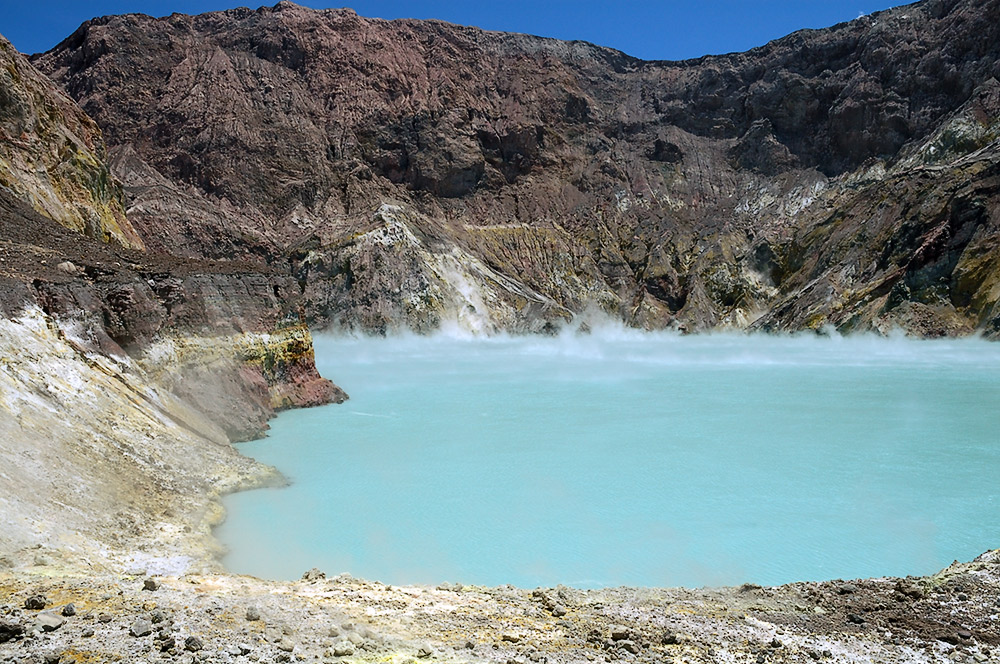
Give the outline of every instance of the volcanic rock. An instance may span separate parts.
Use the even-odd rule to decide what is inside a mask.
[[[128,216],[152,247],[186,256],[251,260],[291,266],[310,323],[383,332],[404,328],[426,331],[452,321],[475,331],[542,330],[591,310],[603,311],[638,327],[879,330],[902,329],[921,336],[1000,333],[996,273],[989,266],[996,229],[997,107],[1000,1],[927,0],[820,30],[801,31],[747,52],[677,62],[643,61],[591,44],[483,31],[439,22],[365,19],[348,10],[311,10],[285,1],[273,7],[161,18],[134,15],[94,19],[33,63],[54,78],[100,124],[129,197]]]

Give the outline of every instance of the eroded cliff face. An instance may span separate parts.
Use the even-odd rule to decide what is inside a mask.
[[[232,441],[259,436],[276,410],[343,400],[344,394],[316,371],[309,331],[287,302],[299,287],[292,278],[260,266],[202,261],[179,261],[168,256],[121,250],[61,229],[0,189],[0,307],[8,317],[16,318],[27,308],[36,307],[57,326],[73,324],[90,351],[136,360],[159,386],[167,388],[217,423]]]
[[[57,91],[52,82],[42,75],[0,35],[0,186],[27,202],[38,212],[64,226],[100,240],[131,248],[143,249],[142,240],[125,217],[122,186],[112,177],[106,158],[104,141],[99,128],[76,104]]]
[[[38,308],[56,327],[71,322],[95,352],[141,361],[157,380],[216,420],[231,439],[254,437],[266,428],[266,421],[277,408],[321,403],[344,396],[314,369],[310,336],[296,309],[299,284],[286,273],[263,266],[181,259],[162,253],[143,252],[146,244],[125,217],[123,185],[112,176],[101,133],[96,124],[4,40],[0,40],[0,253],[0,309],[14,319],[27,309]]]
[[[302,288],[304,313],[315,325],[383,331],[406,327],[423,331],[454,322],[474,330],[540,330],[588,310],[602,310],[640,327],[797,329],[830,325],[846,330],[900,328],[923,335],[994,331],[997,198],[991,164],[996,161],[1000,2],[927,0],[823,30],[803,31],[745,53],[680,62],[645,62],[589,44],[489,32],[431,21],[364,19],[349,10],[314,11],[281,1],[277,6],[159,19],[136,15],[95,19],[33,62],[71,94],[105,131],[118,175],[126,185],[129,218],[153,247],[186,256],[265,262],[289,271]]]
[[[213,500],[224,492],[278,480],[276,472],[239,455],[217,423],[155,382],[136,359],[95,351],[84,322],[58,321],[31,305],[14,317],[0,317],[0,434],[3,438],[4,467],[0,480],[0,554],[38,546],[64,553],[79,570],[123,569],[134,563],[149,563],[177,573],[210,564],[207,553],[215,550],[209,528],[222,516]]]
[[[342,400],[346,396],[316,372],[309,331],[282,301],[281,288],[299,289],[289,276],[204,262],[186,262],[119,249],[61,228],[0,188],[0,404],[0,452],[5,460],[0,476],[0,554],[37,545],[72,552],[76,565],[122,569],[148,550],[170,571],[213,566],[210,527],[222,517],[215,499],[223,492],[280,480],[274,472],[240,456],[229,442],[261,436],[275,410]]]
[[[310,334],[296,308],[297,282],[288,274],[262,265],[185,259],[142,251],[144,243],[125,218],[121,183],[112,177],[99,131],[93,121],[0,39],[0,449],[4,462],[0,477],[0,554],[41,545],[71,556],[77,569],[121,569],[156,551],[157,564],[178,571],[215,566],[210,528],[222,516],[215,499],[223,492],[280,480],[275,472],[240,456],[230,442],[261,436],[277,409],[342,401],[346,395],[316,372]]]

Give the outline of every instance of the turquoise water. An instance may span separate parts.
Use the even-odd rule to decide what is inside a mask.
[[[278,579],[296,578],[312,566],[394,584],[456,581],[468,584],[700,586],[928,573],[1000,545],[1000,345],[977,340],[921,341],[902,339],[649,334],[610,329],[591,334],[520,338],[402,337],[389,339],[316,337],[317,364],[352,395],[344,405],[284,413],[274,421],[270,438],[240,446],[240,450],[277,467],[293,482],[290,487],[240,493],[225,499],[229,517],[216,533],[232,552],[224,560],[231,571]]]

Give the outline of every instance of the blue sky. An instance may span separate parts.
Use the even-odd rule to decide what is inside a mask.
[[[502,0],[494,3],[471,0],[357,0],[349,5],[363,16],[433,18],[495,30],[521,32],[565,39],[580,39],[615,48],[637,57],[648,59],[680,59],[743,50],[757,46],[801,28],[820,28],[904,3],[887,0],[745,0],[620,0],[616,2],[589,0]],[[173,12],[198,13],[255,3],[215,0],[0,0],[0,30],[21,52],[32,53],[47,50],[73,32],[86,19],[100,15],[139,12],[161,17]],[[343,2],[302,0],[298,3],[318,8],[344,6]]]

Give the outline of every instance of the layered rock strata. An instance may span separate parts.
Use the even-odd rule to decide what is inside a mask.
[[[6,39],[0,36],[0,186],[26,201],[38,212],[64,226],[98,239],[125,247],[141,249],[144,243],[125,216],[122,186],[111,174],[101,133],[94,121],[73,102],[55,89],[52,84],[23,58]]]
[[[477,330],[540,330],[591,310],[602,310],[639,327],[882,330],[899,328],[916,335],[996,333],[995,265],[997,124],[996,79],[1000,74],[1000,2],[927,0],[825,29],[802,31],[750,51],[681,62],[648,62],[590,44],[491,32],[430,21],[365,19],[348,10],[314,11],[283,1],[272,7],[157,19],[136,15],[94,19],[34,62],[73,96],[104,130],[128,194],[129,219],[161,248],[190,256],[262,261],[287,267],[303,287],[305,313],[314,325],[381,331],[458,324]]]

